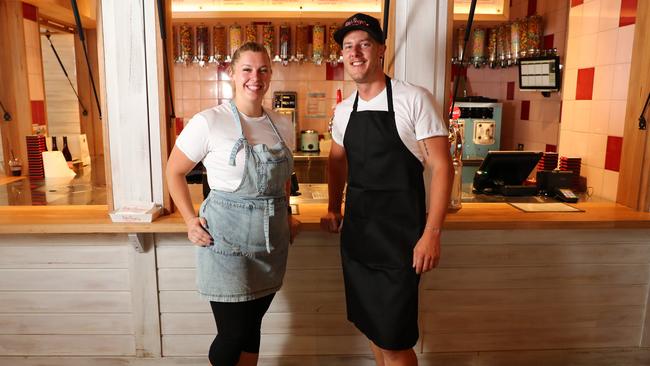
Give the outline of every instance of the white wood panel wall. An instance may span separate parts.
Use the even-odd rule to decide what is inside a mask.
[[[472,361],[479,352],[572,349],[588,350],[644,347],[643,335],[648,316],[648,291],[650,280],[650,230],[478,230],[444,232],[442,259],[438,268],[422,278],[420,302],[420,340],[415,349],[421,359],[440,360],[440,353],[464,354]],[[146,238],[147,253],[136,253],[123,235],[2,235],[0,242],[0,365],[10,356],[82,356],[93,361],[102,356],[126,357],[120,362],[171,357],[204,360],[210,343],[216,331],[208,303],[198,297],[195,288],[194,249],[183,234],[159,234]],[[262,356],[369,355],[366,339],[346,320],[344,298],[337,236],[310,231],[302,233],[291,248],[285,285],[275,298],[262,324]],[[508,352],[480,364],[495,365],[502,359],[511,359],[507,365],[517,364]]]
[[[126,235],[30,235],[31,245],[26,245],[26,236],[3,235],[0,240],[0,355],[5,356],[62,356],[99,356],[106,355],[135,356],[135,349],[128,254],[131,249],[126,243]]]
[[[155,202],[163,205],[163,154],[166,154],[166,146],[161,142],[165,140],[163,84],[162,71],[161,43],[158,35],[156,5],[156,1],[130,0],[128,1],[101,1],[100,31],[103,42],[103,67],[106,96],[106,109],[104,118],[107,124],[106,130],[109,139],[113,206],[119,208],[129,201]]]
[[[76,135],[80,134],[80,108],[78,100],[57,59],[46,37],[42,34],[40,42],[42,51],[43,67],[43,73],[47,118],[48,136]],[[50,38],[65,68],[74,88],[78,93],[74,35],[66,33],[53,33]],[[62,149],[62,140],[59,139],[58,149]]]

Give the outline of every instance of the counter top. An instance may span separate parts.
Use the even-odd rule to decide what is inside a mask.
[[[573,205],[585,212],[566,212],[524,213],[505,203],[464,203],[461,210],[448,214],[444,228],[453,230],[512,229],[585,229],[650,228],[650,213],[635,211],[619,204],[608,202],[586,202]],[[154,223],[112,223],[108,215],[107,205],[95,205],[93,206],[56,206],[34,207],[25,206],[9,207],[0,207],[0,234],[79,233],[178,233],[185,232],[185,225],[180,215],[176,213],[158,218]],[[327,204],[323,203],[299,204],[299,213],[296,217],[303,223],[302,230],[318,230],[320,218],[326,211]]]

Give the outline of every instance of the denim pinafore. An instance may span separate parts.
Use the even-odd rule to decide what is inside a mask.
[[[273,122],[267,114],[268,121],[280,142],[271,147],[264,144],[251,145],[244,136],[240,118],[235,104],[231,101],[231,108],[235,122],[239,126],[240,136],[231,151],[229,164],[234,166],[237,153],[243,147],[245,155],[244,172],[240,185],[232,192],[212,190],[202,204],[198,215],[206,219],[208,230],[214,241],[213,245],[206,247],[197,247],[197,285],[200,296],[210,301],[223,302],[239,302],[252,300],[277,292],[281,286],[285,274],[290,236],[285,185],[293,169],[293,157]]]

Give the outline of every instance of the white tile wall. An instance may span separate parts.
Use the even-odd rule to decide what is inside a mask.
[[[621,0],[601,0],[600,14],[599,29],[601,31],[618,28],[620,12],[621,4]]]
[[[626,109],[627,101],[612,101],[610,107],[610,111],[608,123],[608,135],[622,137],[624,130],[624,124]]]
[[[627,100],[628,87],[629,83],[630,71],[630,63],[623,64],[616,64],[615,66],[613,83],[612,94],[612,99],[617,100]]]
[[[633,46],[634,37],[635,25],[629,25],[618,29],[618,34],[616,46],[615,59],[615,63],[627,63],[631,62],[631,58]]]
[[[591,115],[591,120],[590,129],[593,133],[606,135],[608,133],[609,127],[610,106],[611,102],[608,100],[601,101],[597,101],[592,103],[593,109]]]
[[[596,60],[596,65],[610,65],[615,63],[616,58],[616,54],[617,42],[619,30],[616,28],[608,30],[598,33],[597,46]]]
[[[592,100],[610,100],[611,98],[613,82],[615,66],[613,65],[607,65],[603,66],[599,66],[595,68],[594,77],[594,82],[593,89]]]

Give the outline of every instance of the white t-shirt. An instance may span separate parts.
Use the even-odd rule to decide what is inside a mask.
[[[429,91],[421,87],[403,81],[391,79],[393,102],[397,131],[405,146],[422,162],[423,156],[417,143],[418,140],[436,136],[448,136],[448,130],[441,113],[435,110],[433,96]],[[345,133],[352,110],[356,91],[336,106],[332,130],[332,137],[335,142],[342,146]],[[388,111],[387,94],[386,89],[369,101],[365,101],[359,96],[357,111],[373,110],[378,111]]]
[[[192,161],[197,163],[202,161],[207,171],[208,182],[211,189],[233,192],[239,185],[243,176],[245,159],[244,149],[240,149],[237,154],[235,166],[228,165],[232,149],[240,136],[240,130],[231,111],[230,104],[227,102],[220,105],[198,113],[190,119],[175,142],[176,147]],[[292,124],[287,117],[271,110],[264,109],[266,114],[261,117],[249,117],[240,112],[239,114],[245,136],[251,145],[262,144],[273,146],[279,141],[268,119],[270,117],[289,149],[293,150],[295,145],[295,136]]]

